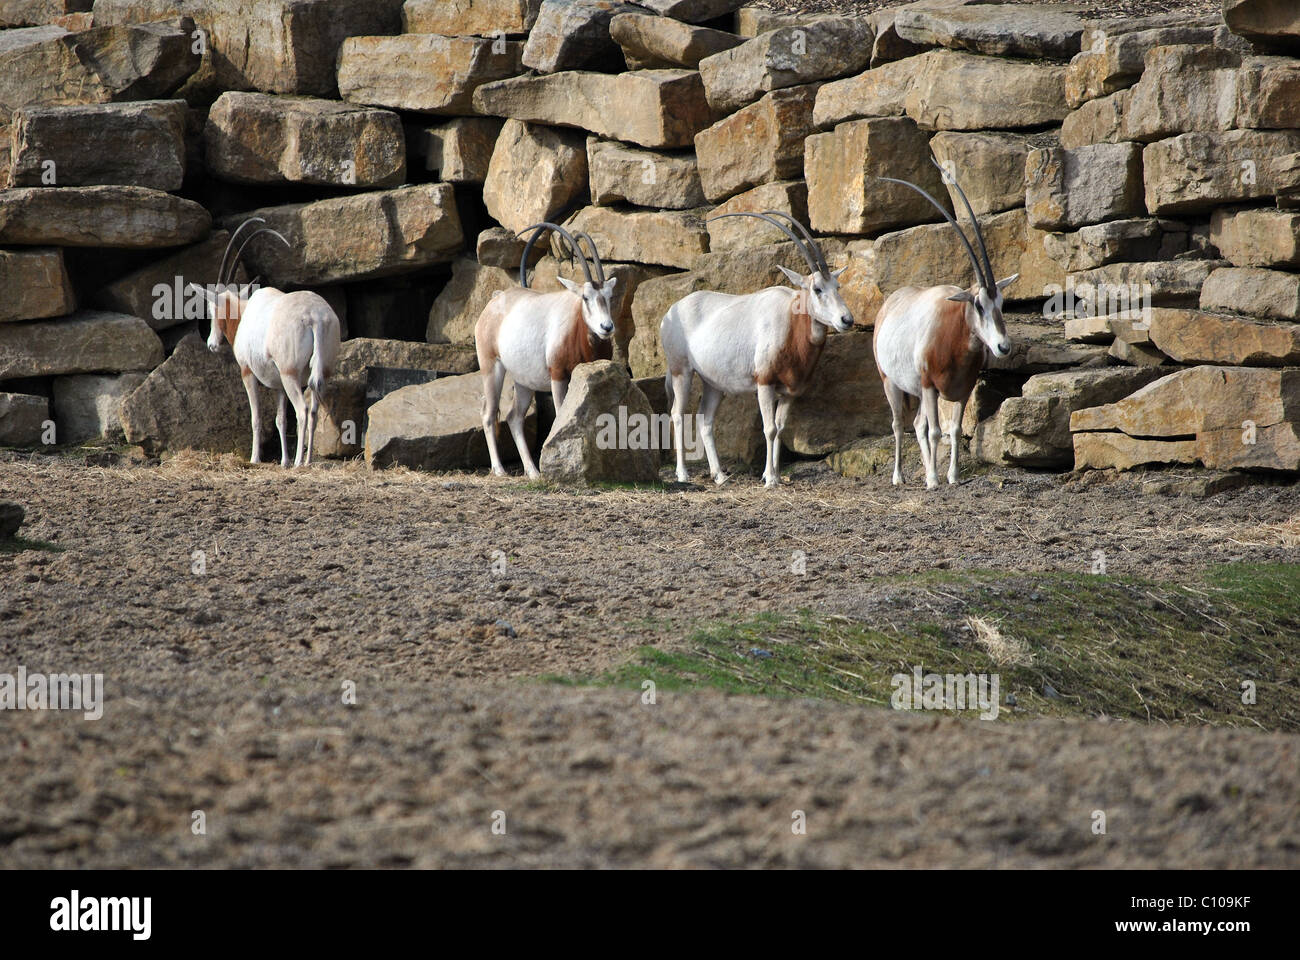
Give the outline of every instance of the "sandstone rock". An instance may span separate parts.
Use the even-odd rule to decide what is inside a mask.
[[[1024,205],[1026,194],[1024,171],[1029,150],[1027,137],[1012,133],[974,133],[940,132],[931,139],[930,147],[936,160],[955,175],[975,211],[977,216],[1000,212]],[[952,185],[948,190],[954,210],[963,209],[960,197]]]
[[[428,113],[453,115],[475,113],[472,96],[481,85],[521,74],[522,45],[517,42],[485,38],[408,34],[394,37],[378,36],[351,37],[343,42],[338,59],[338,88],[345,101]]]
[[[587,158],[592,202],[597,206],[631,205],[664,209],[681,210],[696,208],[706,204],[697,161],[694,155],[671,154],[641,149],[594,137],[587,140]]]
[[[205,303],[188,293],[187,284],[194,283],[204,286],[216,282],[222,258],[229,240],[229,233],[218,229],[207,239],[143,267],[115,280],[98,291],[93,298],[94,305],[105,310],[141,317],[155,330],[167,329],[189,321],[207,321]],[[241,265],[233,276],[236,282],[249,282],[252,278]]]
[[[908,118],[883,118],[853,121],[842,124],[829,133],[813,135],[806,139],[804,168],[809,188],[809,213],[814,231],[829,233],[861,234],[938,219],[937,213],[925,199],[907,187],[879,180],[883,175],[914,182],[941,200],[944,188],[938,171],[929,160],[928,138]]]
[[[482,36],[524,34],[531,30],[538,16],[542,0],[405,0],[402,11],[402,31],[408,34],[437,34],[445,36],[477,35]]]
[[[792,404],[782,442],[786,448],[799,455],[824,456],[864,436],[886,433],[891,430],[892,416],[874,360],[870,331],[851,331],[844,334],[830,333],[806,393]]]
[[[1200,294],[1200,305],[1203,310],[1235,311],[1273,319],[1300,320],[1300,275],[1280,271],[1255,268],[1223,267],[1212,272],[1205,281]]]
[[[639,12],[640,7],[614,0],[544,0],[523,52],[523,64],[542,73],[552,73],[586,67],[612,65],[619,51],[610,34],[610,21],[619,14]]]
[[[126,24],[72,33],[57,27],[35,27],[6,32],[0,43],[0,116],[6,116],[21,107],[89,104],[165,98],[177,90],[198,67],[201,58],[191,50],[193,23],[187,19],[168,23]]]
[[[1269,131],[1236,130],[1223,133],[1192,132],[1150,144],[1142,151],[1147,211],[1153,214],[1175,214],[1207,211],[1219,205],[1273,197],[1280,193],[1300,188],[1300,131]]]
[[[1153,309],[1149,318],[1149,334],[1154,345],[1173,360],[1186,364],[1214,364],[1240,366],[1276,366],[1300,364],[1300,326],[1292,323],[1261,323],[1233,316],[1210,313],[1202,310]]]
[[[121,409],[123,400],[146,380],[144,373],[126,373],[115,376],[87,375],[57,377],[53,379],[54,408],[58,442],[62,444],[79,444],[89,440],[104,438],[118,438],[122,436]]]
[[[1266,208],[1218,209],[1213,212],[1211,224],[1211,240],[1225,258],[1237,267],[1300,267],[1300,213]]]
[[[885,299],[884,295],[879,286],[874,268],[873,241],[850,241],[842,252],[827,251],[827,261],[832,270],[845,269],[839,280],[841,296],[859,326],[872,327]]]
[[[511,231],[498,227],[493,227],[480,233],[476,245],[476,260],[481,265],[501,268],[509,272],[518,270],[526,245],[526,240],[521,238]],[[545,243],[537,243],[531,250],[529,256],[529,267],[533,266],[546,255]]]
[[[66,270],[62,250],[55,248],[22,250],[0,250],[0,289],[6,292],[0,299],[0,322],[37,319],[64,315],[72,312],[76,305],[74,292]]]
[[[495,147],[484,186],[484,201],[491,216],[502,225],[517,233],[535,223],[548,220],[587,192],[588,168],[585,139],[579,134],[510,119],[505,125]]]
[[[242,184],[300,183],[326,186],[371,188],[401,185],[406,179],[405,138],[400,119],[392,112],[317,99],[276,96],[266,94],[227,92],[211,107],[205,130],[207,168],[219,178]]]
[[[1067,116],[1062,123],[1059,145],[1067,151],[1098,143],[1117,143],[1123,139],[1123,120],[1132,91],[1122,90],[1113,95],[1087,101]]]
[[[400,29],[401,0],[331,0],[327,4],[310,0],[96,0],[95,25],[128,23],[189,15],[205,33],[206,54],[204,70],[214,91],[241,89],[332,98],[338,95],[336,67],[344,38],[394,34]],[[186,32],[185,51],[189,50],[194,40]]]
[[[473,327],[494,294],[517,285],[517,268],[510,270],[481,265],[471,260],[462,258],[454,261],[452,279],[438,296],[430,311],[426,339],[432,343],[455,343],[474,344]]]
[[[1224,17],[1228,26],[1233,32],[1254,40],[1293,46],[1300,42],[1300,10],[1286,0],[1224,0]]]
[[[873,117],[900,116],[905,114],[907,96],[918,76],[922,74],[935,53],[927,53],[888,63],[851,77],[823,84],[818,91],[813,118],[816,125],[825,128],[850,120]]]
[[[1160,221],[1152,218],[1137,218],[1090,225],[1070,233],[1045,235],[1044,243],[1048,254],[1068,272],[1082,272],[1120,261],[1134,262],[1167,259],[1162,254],[1174,254],[1183,252],[1166,244],[1166,232]]]
[[[922,128],[934,130],[973,130],[994,129],[1011,130],[1038,127],[1061,122],[1068,113],[1064,92],[1065,66],[1001,59],[945,50],[927,58],[906,98],[905,110]]]
[[[373,469],[400,465],[415,469],[430,470],[477,469],[490,465],[482,423],[483,379],[479,373],[437,379],[427,384],[405,387],[387,395],[369,408],[364,448],[366,462]],[[498,426],[498,449],[503,462],[517,461],[516,447],[508,430]],[[511,407],[514,393],[512,377],[507,376],[503,388],[500,418],[502,424]],[[536,414],[531,412],[525,420],[525,432],[530,444],[535,440]]]
[[[813,105],[817,95],[816,85],[810,85],[774,91],[695,136],[699,174],[705,195],[714,203],[760,184],[803,177],[805,141],[815,129],[812,119]]]
[[[363,379],[342,377],[337,374],[327,382],[320,406],[314,435],[313,458],[350,459],[363,454],[364,432],[366,417],[367,387]]]
[[[575,369],[563,407],[557,413],[552,431],[543,444],[539,467],[545,477],[562,482],[652,484],[659,480],[660,453],[651,447],[648,429],[652,421],[653,411],[646,397],[632,382],[624,368],[608,360],[580,365]],[[630,425],[639,420],[647,428],[644,440],[630,430],[619,431],[620,420]]]
[[[662,16],[691,23],[697,23],[715,19],[734,12],[744,5],[745,0],[637,0],[637,5],[649,9]]]
[[[1040,316],[1031,318],[1006,314],[1005,319],[1012,347],[1012,353],[1004,358],[986,357],[985,372],[1021,375],[1057,371],[1075,367],[1090,367],[1106,364],[1106,347],[1066,342],[1063,336],[1063,325],[1057,321],[1048,321]]]
[[[689,269],[698,255],[709,250],[709,234],[699,214],[692,211],[663,211],[596,207],[592,206],[579,211],[564,224],[571,233],[577,230],[585,231],[591,236],[604,260],[648,264]]]
[[[52,24],[68,16],[89,11],[92,6],[92,0],[0,0],[0,29],[37,26]]]
[[[1067,316],[1064,326],[1064,335],[1068,340],[1086,343],[1104,343],[1109,344],[1115,337],[1109,318],[1103,315]]]
[[[754,38],[737,47],[701,60],[699,67],[709,105],[719,114],[731,113],[774,90],[858,73],[869,65],[872,32],[864,20],[827,18],[799,27],[781,28]]]
[[[1066,4],[1032,5],[1023,10],[1011,5],[993,4],[940,9],[922,7],[899,10],[894,19],[895,30],[902,39],[920,45],[936,45],[996,56],[1011,56],[1035,59],[1068,59],[1079,52],[1085,24],[1076,11],[1080,8]]]
[[[1136,367],[1157,368],[1168,363],[1170,358],[1149,343],[1138,343],[1120,339],[1116,339],[1111,343],[1107,353],[1111,358],[1121,363]]]
[[[1131,90],[1122,127],[1122,137],[1127,140],[1149,142],[1193,131],[1226,131],[1236,124],[1241,57],[1235,53],[1212,46],[1172,46],[1155,48],[1147,53],[1144,76]]]
[[[1095,223],[1139,216],[1143,213],[1142,150],[1135,143],[1093,144],[1073,150],[1046,148],[1031,151],[1026,164],[1026,203],[1030,225],[1047,230],[1068,230]]]
[[[1300,64],[1292,57],[1248,57],[1239,77],[1236,125],[1243,128],[1294,129],[1300,125]]]
[[[121,184],[167,191],[180,190],[185,172],[185,127],[188,107],[181,99],[78,106],[26,107],[13,114],[10,186],[83,186]]]
[[[486,179],[494,150],[504,125],[499,118],[456,118],[433,126],[416,128],[413,135],[408,136],[408,143],[415,154],[424,158],[424,169],[433,173],[434,179],[447,183],[483,184]]]
[[[610,21],[609,34],[622,50],[629,70],[680,67],[696,69],[702,59],[732,48],[744,42],[744,38],[723,31],[694,26],[667,17],[623,12]]]
[[[1135,438],[1121,433],[1074,433],[1073,440],[1075,466],[1076,470],[1105,469],[1130,470],[1146,466],[1196,463],[1196,442],[1192,440],[1159,440]]]
[[[41,445],[45,430],[44,424],[49,420],[49,404],[45,397],[5,392],[0,392],[0,445],[7,446],[32,447]],[[11,536],[16,528],[4,510],[10,504],[2,504],[0,508],[0,537]]]
[[[437,371],[446,374],[468,374],[478,369],[476,354],[473,347],[459,344],[427,343],[367,338],[355,338],[342,341],[335,370],[335,377],[353,379],[364,379],[368,368],[372,367]]]
[[[1213,43],[1215,39],[1214,17],[1189,19],[1184,13],[1104,21],[1090,24],[1081,40],[1082,52],[1072,60],[1066,73],[1065,88],[1070,107],[1078,107],[1088,101],[1112,94],[1135,83],[1143,73],[1145,56],[1152,49],[1164,46]]]
[[[540,123],[580,128],[605,138],[626,141],[650,148],[674,149],[692,146],[694,136],[714,122],[698,72],[679,70],[653,70],[610,75],[578,71],[542,76],[514,78],[484,85],[474,92],[474,109],[480,113]]]
[[[174,246],[192,242],[206,235],[211,225],[211,217],[199,203],[147,188],[127,186],[58,187],[17,188],[0,192],[0,244],[105,247],[140,249]]]
[[[1217,269],[1226,265],[1225,261],[1186,259],[1169,261],[1109,264],[1092,270],[1067,275],[1081,297],[1091,299],[1088,291],[1095,291],[1098,300],[1105,305],[1096,312],[1108,314],[1121,314],[1153,305],[1194,305],[1199,298],[1202,286]]]
[[[432,264],[449,262],[465,243],[451,185],[443,184],[421,184],[383,191],[255,210],[232,217],[224,226],[231,228],[250,216],[261,216],[290,241],[289,250],[271,238],[265,243],[254,242],[245,249],[244,260],[249,272],[274,285],[308,285],[385,277],[422,269]]]
[[[0,380],[80,373],[147,371],[161,363],[163,358],[162,342],[144,321],[136,317],[90,310],[83,310],[62,319],[0,325]]]
[[[755,5],[745,5],[736,11],[735,22],[737,34],[743,37],[752,38],[779,28],[803,26],[815,21],[826,18],[827,14],[804,11],[776,10]]]
[[[733,197],[714,209],[710,215],[711,221],[707,225],[710,238],[709,250],[719,250],[732,247],[753,247],[784,242],[787,236],[781,231],[760,220],[750,218],[716,219],[729,214],[743,212],[759,212],[773,210],[786,213],[802,223],[807,223],[807,185],[801,181],[781,181],[760,186]]]

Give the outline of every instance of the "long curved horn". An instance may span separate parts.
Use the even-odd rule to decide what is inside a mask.
[[[762,212],[768,216],[775,216],[789,221],[791,225],[795,227],[804,238],[807,246],[811,249],[819,264],[824,275],[829,276],[831,271],[819,244],[804,225],[798,220],[789,214],[779,211],[770,210]]]
[[[991,291],[996,289],[996,281],[983,234],[972,207],[964,191],[954,175],[947,173],[937,161],[931,158],[935,166],[940,172],[945,181],[951,180],[968,214],[984,265],[985,288]]]
[[[266,223],[265,219],[260,217],[251,217],[240,224],[230,236],[227,247],[223,255],[217,280],[219,285],[223,287],[229,284],[227,274],[230,256],[239,236],[246,227],[254,223]]]
[[[526,245],[521,259],[519,275],[521,287],[527,288],[527,261],[533,247],[544,234],[548,230],[559,233],[568,243],[571,250],[577,252],[586,280],[590,284],[595,285],[590,267],[577,242],[574,238],[565,228],[549,222],[540,222],[527,227],[516,236],[521,238],[530,231],[534,232]]]
[[[983,269],[968,238],[954,217],[946,211],[934,197],[922,188],[908,181],[885,177],[879,177],[880,180],[903,185],[921,194],[936,208],[959,235],[974,267],[976,280],[982,284]]]
[[[591,251],[591,260],[596,269],[597,283],[602,286],[606,283],[606,273],[596,245],[590,235],[584,231],[580,231],[575,234],[578,241],[580,242],[585,240]]]
[[[238,268],[245,249],[255,238],[262,234],[272,234],[282,242],[288,248],[292,249],[292,244],[283,236],[275,230],[270,228],[262,228],[255,231],[246,238],[232,261],[231,266],[232,274]]]
[[[720,215],[705,221],[709,223],[722,219],[733,217],[750,217],[767,222],[779,229],[793,241],[810,268],[812,275],[817,273],[822,269],[799,236],[783,223],[775,218],[762,213],[746,212],[739,212]]]

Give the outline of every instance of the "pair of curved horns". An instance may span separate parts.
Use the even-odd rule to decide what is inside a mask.
[[[778,211],[769,210],[761,213],[743,212],[725,214],[709,219],[706,223],[731,217],[749,217],[762,220],[771,224],[779,229],[793,241],[807,263],[812,274],[820,272],[829,277],[830,270],[821,249],[806,227],[791,215]],[[792,229],[776,218],[787,220],[802,236],[797,235]]]
[[[955,177],[950,175],[932,157],[932,162],[940,172],[945,182],[950,181],[955,188],[965,208],[971,223],[976,242],[979,248],[980,257],[976,257],[976,252],[969,239],[955,218],[926,190],[906,180],[884,177],[878,179],[908,187],[925,197],[954,229],[961,239],[974,267],[976,279],[984,289],[991,291],[996,290],[997,283],[982,231],[967,196]]]
[[[519,270],[519,279],[521,287],[528,288],[527,269],[529,256],[533,247],[548,230],[557,233],[563,237],[568,245],[570,262],[577,255],[587,283],[596,286],[603,286],[606,281],[606,273],[595,243],[587,232],[577,231],[576,237],[564,228],[550,222],[539,222],[528,227],[517,235],[520,239],[526,234],[533,232],[524,249]],[[582,246],[584,240],[590,250],[590,261]],[[592,272],[593,264],[596,272],[594,279]]]
[[[263,217],[253,217],[246,220],[232,233],[222,259],[218,277],[218,284],[222,287],[228,286],[241,261],[245,248],[258,236],[265,233],[272,234],[288,247],[292,247],[289,241],[279,233],[273,229],[266,227],[256,230],[248,236],[240,246],[232,259],[231,254],[240,235],[248,225],[256,223],[266,223]]]

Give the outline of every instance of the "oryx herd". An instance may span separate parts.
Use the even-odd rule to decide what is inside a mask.
[[[809,268],[807,276],[779,267],[794,288],[775,286],[740,296],[707,291],[693,292],[669,308],[660,325],[679,482],[688,482],[683,442],[684,409],[696,373],[703,383],[697,424],[714,482],[725,483],[713,436],[714,419],[723,395],[756,391],[766,442],[765,486],[778,487],[780,438],[792,403],[808,386],[830,330],[847,333],[855,323],[838,285],[845,268],[833,272],[810,230],[786,213],[767,211],[723,215],[758,218],[782,231],[795,245]],[[557,412],[563,407],[571,376],[579,364],[612,357],[614,278],[608,277],[596,244],[589,235],[542,221],[519,234],[529,238],[521,258],[518,287],[494,295],[475,324],[475,343],[483,384],[482,417],[493,473],[504,476],[496,439],[501,390],[508,373],[516,394],[506,420],[528,477],[539,476],[524,436],[524,420],[536,392],[551,391]],[[962,188],[947,174],[971,221],[974,245],[955,218],[930,193],[908,181],[883,178],[921,193],[957,232],[975,270],[975,283],[966,289],[950,285],[899,288],[885,301],[874,322],[874,357],[892,411],[895,446],[894,485],[902,483],[901,454],[905,414],[916,406],[915,426],[929,489],[938,487],[939,398],[953,405],[949,483],[958,482],[958,440],[963,411],[983,366],[987,350],[1004,357],[1011,349],[1002,314],[1003,292],[1017,276],[997,281],[978,222]],[[208,345],[216,351],[224,338],[232,344],[250,401],[253,433],[252,462],[259,462],[257,382],[279,392],[278,426],[287,467],[286,401],[294,403],[298,428],[296,466],[309,463],[319,401],[339,351],[340,322],[318,294],[232,285],[244,247],[258,235],[268,233],[288,245],[284,237],[267,227],[252,232],[234,254],[236,240],[256,218],[243,223],[231,237],[215,292],[204,291],[212,324]],[[559,236],[582,268],[584,283],[558,278],[564,290],[544,294],[528,287],[527,264],[534,245],[549,231]]]

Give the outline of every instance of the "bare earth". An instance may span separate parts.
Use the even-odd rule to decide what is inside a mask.
[[[646,642],[675,643],[699,620],[805,607],[869,620],[886,598],[870,578],[930,569],[1086,570],[1094,549],[1105,549],[1112,571],[1161,579],[1223,561],[1294,561],[1300,532],[1300,489],[1257,486],[1208,499],[1138,496],[1130,483],[1021,473],[987,474],[933,494],[881,480],[847,481],[812,463],[772,494],[744,476],[724,488],[567,492],[466,474],[435,476],[341,466],[289,473],[226,459],[96,467],[68,458],[0,452],[0,497],[27,505],[23,536],[64,548],[0,554],[0,671],[104,672],[107,708],[99,722],[54,712],[0,713],[0,866],[1300,866],[1300,737],[1238,730],[1096,722],[990,724],[823,703],[663,692],[651,707],[635,691],[570,688],[532,679],[603,671]],[[794,549],[807,553],[808,576],[785,576]],[[1094,809],[1108,811],[1108,835],[1091,834]],[[807,836],[791,834],[793,811],[807,814]],[[190,832],[194,810],[206,815],[207,835]],[[492,834],[493,811],[504,812],[507,834]],[[341,702],[347,682],[356,684],[356,706]],[[191,572],[201,550],[206,573]]]

